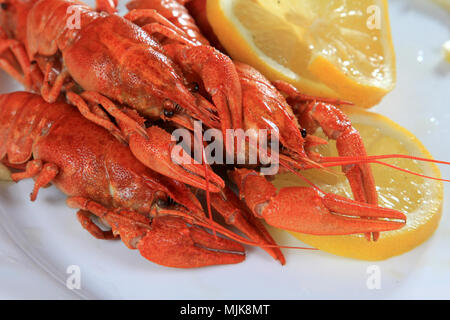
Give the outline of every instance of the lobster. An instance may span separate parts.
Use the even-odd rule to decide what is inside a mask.
[[[168,152],[167,147],[174,146],[167,139],[171,135],[164,135],[164,150],[156,150],[151,137],[153,132],[148,132],[139,117],[128,111],[125,106],[137,111],[148,120],[166,120],[177,126],[192,128],[193,119],[201,120],[206,126],[228,128],[232,122],[236,127],[240,127],[239,117],[233,116],[240,113],[240,88],[235,69],[230,59],[210,46],[182,47],[176,65],[168,53],[158,41],[136,25],[117,15],[96,11],[78,1],[64,0],[0,0],[0,53],[10,50],[21,67],[21,73],[9,59],[0,59],[0,67],[20,81],[28,88],[38,90],[47,102],[54,102],[65,88],[68,100],[77,107],[84,116],[107,129],[119,139],[128,142],[133,153],[139,160],[154,170],[198,188],[206,188],[204,169],[194,166],[187,166],[180,163],[172,163],[172,159],[165,157],[163,161],[154,161]],[[181,62],[198,72],[213,100],[213,104],[189,87],[189,83],[179,70]],[[217,191],[223,187],[223,181],[210,170],[210,191]],[[108,11],[109,1],[97,1],[98,9]],[[153,126],[150,130],[159,132],[156,137],[164,134]],[[69,23],[78,19],[79,25]],[[120,127],[109,119],[113,117]]]
[[[275,129],[275,133],[282,146],[280,157],[280,164],[289,170],[326,166],[327,159],[313,151],[313,147],[328,142],[313,135],[320,126],[329,139],[336,139],[339,156],[356,159],[367,156],[364,145],[358,131],[354,129],[350,121],[336,105],[350,103],[332,99],[311,97],[300,93],[296,88],[282,81],[271,82],[251,66],[235,61],[234,65],[238,75],[242,93],[242,116],[244,130]],[[212,30],[208,24],[205,11],[205,0],[133,0],[126,5],[130,11],[126,16],[152,35],[158,34],[160,41],[168,51],[177,51],[182,46],[206,46],[210,43],[202,34],[196,23],[184,5],[189,2],[189,7],[201,24],[203,30],[207,30],[208,38],[215,38]],[[230,175],[240,190],[240,194],[255,215],[264,218],[268,222],[284,229],[316,234],[339,234],[354,233],[352,223],[345,219],[331,223],[336,227],[333,232],[324,225],[314,229],[296,219],[302,215],[293,213],[288,193],[282,190],[279,197],[269,182],[262,178],[249,178],[253,185],[246,187],[247,177],[257,176],[257,172],[244,169],[237,169]],[[349,181],[355,200],[377,206],[378,196],[369,163],[356,162],[341,166]],[[297,194],[302,195],[305,201],[315,201],[320,198],[326,203],[321,192],[314,188],[308,189],[289,189],[294,200]],[[327,195],[329,199],[333,199],[334,204],[325,205],[322,209],[324,213],[345,211],[344,206],[340,206],[341,199],[333,195]],[[269,205],[278,208],[277,218],[278,222],[265,218],[269,213],[262,209]],[[161,19],[158,15],[164,16],[166,29],[162,33],[160,28],[155,28],[155,17],[158,17],[157,23],[161,23]],[[371,230],[375,241],[378,237],[377,229],[382,231],[385,226],[381,222]],[[352,211],[359,216],[365,216],[365,208],[358,212]],[[173,45],[177,41],[182,44]],[[370,240],[370,232],[366,235]],[[361,229],[367,230],[366,225]]]
[[[121,143],[106,130],[83,117],[74,107],[63,102],[48,104],[40,95],[24,92],[0,95],[0,162],[12,168],[23,168],[20,172],[13,173],[11,177],[15,182],[28,178],[35,178],[35,185],[30,197],[34,202],[40,189],[51,183],[68,196],[67,203],[70,207],[78,209],[77,217],[83,227],[95,237],[101,239],[114,239],[119,237],[129,249],[138,249],[142,256],[155,263],[171,267],[186,268],[237,263],[245,259],[244,248],[240,243],[208,233],[205,228],[213,229],[232,239],[247,243],[261,245],[284,264],[283,256],[262,224],[241,206],[233,207],[224,217],[227,222],[235,226],[251,238],[250,242],[226,229],[217,223],[206,219],[201,204],[187,186],[180,182],[157,173],[137,161],[127,146]],[[112,230],[104,231],[94,222],[93,217],[97,217]],[[231,202],[219,202],[219,205],[230,206]]]

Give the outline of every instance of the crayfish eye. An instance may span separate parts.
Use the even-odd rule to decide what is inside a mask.
[[[163,112],[165,117],[170,118],[174,116],[175,114],[176,113],[181,111],[182,109],[180,105],[172,101],[168,100],[166,100],[163,105],[164,107]]]
[[[174,116],[174,111],[172,110],[164,109],[164,116],[168,118],[170,118]]]
[[[8,4],[4,2],[0,4],[0,8],[3,10],[7,10],[8,8]]]
[[[307,130],[305,129],[301,129],[301,134],[303,138],[306,138],[307,136]]]
[[[170,118],[174,116],[174,102],[172,102],[172,101],[168,99],[164,101],[163,105],[164,109],[163,108],[163,113],[165,117]]]
[[[199,90],[199,84],[197,82],[193,82],[190,86],[190,91],[194,93],[198,92]]]

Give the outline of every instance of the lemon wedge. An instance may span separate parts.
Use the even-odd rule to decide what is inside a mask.
[[[232,58],[246,63],[256,68],[271,80],[284,80],[294,85],[304,93],[312,95],[337,98],[351,101],[361,107],[370,107],[378,103],[384,95],[393,89],[396,80],[395,57],[390,31],[387,0],[359,0],[355,1],[337,0],[208,0],[207,5],[208,19],[215,33]]]
[[[407,252],[427,240],[435,231],[441,218],[441,214],[443,198],[443,186],[442,182],[419,177],[377,164],[371,164],[373,171],[379,195],[379,206],[396,209],[406,214],[408,223],[400,230],[381,232],[378,241],[369,243],[363,235],[331,236],[317,236],[295,233],[291,233],[303,242],[321,250],[341,256],[373,261],[386,259]],[[342,108],[353,122],[354,126],[360,133],[366,146],[369,155],[395,154],[405,154],[419,157],[432,158],[430,154],[418,139],[408,131],[386,117],[353,107]],[[336,174],[317,170],[312,170],[301,172],[309,179],[325,191],[352,198],[351,189],[345,177],[341,173],[340,168],[335,168]],[[435,177],[441,177],[439,169],[436,165],[426,162],[418,162],[406,159],[390,159],[383,161],[412,171]],[[274,183],[277,188],[304,184],[297,176],[290,174],[280,174],[275,178]],[[326,156],[338,156],[334,141],[330,141],[329,145],[319,147],[317,151]]]
[[[441,7],[445,9],[449,12],[450,12],[450,2],[447,0],[434,0],[434,2],[441,6]]]

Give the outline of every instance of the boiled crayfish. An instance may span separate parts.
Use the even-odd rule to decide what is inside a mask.
[[[136,8],[123,18],[115,14],[108,1],[98,1],[98,7],[109,12],[98,12],[78,2],[65,0],[1,0],[0,26],[4,29],[0,43],[0,54],[7,51],[17,59],[0,58],[0,66],[31,89],[37,89],[47,101],[53,102],[65,88],[67,98],[93,123],[80,125],[81,130],[99,130],[96,123],[120,139],[114,140],[123,152],[127,148],[144,164],[130,164],[137,159],[127,154],[129,168],[137,167],[158,177],[157,193],[174,200],[178,204],[158,206],[160,198],[150,198],[145,201],[157,205],[142,211],[137,210],[143,201],[136,197],[126,204],[116,199],[116,189],[92,183],[93,188],[86,191],[86,181],[58,180],[68,163],[59,163],[62,154],[42,158],[43,151],[32,149],[39,146],[34,139],[52,142],[45,130],[28,138],[21,135],[4,136],[5,147],[21,154],[18,160],[8,153],[0,154],[6,163],[13,166],[29,163],[24,174],[14,175],[15,179],[37,176],[37,188],[52,181],[71,197],[69,203],[82,209],[78,216],[94,235],[104,235],[90,220],[89,214],[100,215],[130,247],[145,246],[145,239],[154,239],[149,230],[142,238],[128,237],[128,226],[133,230],[161,221],[173,221],[173,216],[185,223],[208,227],[234,239],[243,240],[204,217],[190,190],[178,181],[212,192],[211,205],[231,223],[239,227],[254,243],[263,247],[273,256],[284,264],[284,257],[256,216],[279,228],[313,234],[336,234],[369,233],[398,229],[405,224],[405,216],[397,211],[378,207],[375,186],[361,138],[348,119],[335,105],[343,102],[305,96],[283,82],[272,83],[252,67],[232,60],[209,45],[196,28],[195,22],[179,1],[132,1]],[[329,138],[337,139],[339,154],[347,158],[342,163],[355,197],[355,201],[324,192],[315,187],[285,188],[278,192],[271,183],[252,169],[236,168],[230,174],[245,201],[241,202],[207,166],[173,164],[169,156],[172,146],[169,133],[147,121],[157,119],[170,120],[173,125],[192,129],[192,119],[201,120],[205,126],[223,130],[240,128],[249,129],[275,128],[282,146],[279,163],[289,170],[326,166],[328,160],[313,152],[312,147],[325,141],[314,136],[314,132],[320,125]],[[195,266],[228,262],[228,255],[220,262],[220,255],[216,252],[214,263],[205,263],[200,251],[198,265],[180,261],[193,249],[186,232],[198,234],[197,229],[189,227],[169,229],[184,235],[169,251],[178,247],[181,252],[172,258],[178,262],[165,262],[147,252],[151,261],[174,266]],[[108,153],[96,140],[108,133],[104,130],[97,136],[85,136],[100,150],[93,154],[101,159]],[[80,29],[70,29],[67,24],[72,9],[80,13]],[[24,114],[51,124],[58,119],[47,119],[37,107]],[[125,231],[114,225],[121,208],[131,210],[128,218],[119,217]],[[83,119],[72,111],[66,130]],[[216,239],[202,233],[203,244],[211,242],[217,250]],[[106,175],[87,177],[104,183]],[[15,95],[18,110],[25,98]],[[3,124],[10,127],[16,120],[11,116]],[[86,193],[80,197],[78,188],[67,190],[72,183]],[[148,187],[146,183],[133,184],[136,189]],[[166,260],[171,261],[166,251],[160,250]],[[58,105],[46,104],[49,111]],[[52,145],[71,154],[71,150]],[[103,110],[115,118],[113,122]],[[211,256],[210,249],[204,256]]]
[[[64,88],[67,92],[67,97],[81,112],[85,117],[107,129],[121,140],[129,142],[131,150],[139,160],[156,171],[196,187],[205,189],[204,172],[191,166],[187,168],[180,164],[169,165],[170,159],[165,159],[167,166],[153,161],[161,156],[149,139],[152,135],[142,127],[142,123],[121,106],[125,105],[151,120],[162,119],[169,120],[176,125],[191,128],[193,119],[201,120],[206,126],[227,128],[232,121],[231,116],[240,112],[240,89],[236,72],[229,58],[209,46],[185,47],[181,53],[188,58],[183,62],[199,72],[216,104],[211,104],[199,94],[188,89],[189,84],[179,70],[179,66],[170,59],[167,52],[159,42],[139,27],[121,16],[96,11],[78,1],[62,0],[0,0],[0,55],[9,49],[22,69],[17,71],[17,63],[3,57],[0,61],[0,67],[19,80],[29,89],[38,90],[47,102],[55,102]],[[210,171],[212,189],[219,190],[224,183]],[[99,8],[104,8],[108,1],[98,1]],[[108,115],[112,116],[121,128],[111,121]],[[79,23],[69,24],[74,18]],[[220,114],[220,123],[216,114]],[[152,157],[148,154],[155,151]]]
[[[19,49],[37,62],[38,68],[24,69],[24,80],[38,78],[34,71],[41,71],[45,74],[40,93],[48,100],[54,100],[68,77],[87,91],[79,95],[70,90],[67,95],[85,116],[113,132],[114,125],[98,108],[99,104],[114,116],[119,127],[117,136],[124,135],[134,154],[145,164],[163,174],[205,190],[200,168],[189,167],[175,176],[169,161],[166,140],[158,140],[163,133],[153,127],[144,130],[144,120],[134,113],[118,108],[109,98],[126,104],[148,117],[162,116],[161,101],[170,98],[207,125],[215,126],[210,120],[219,121],[221,129],[236,128],[265,128],[269,123],[275,125],[286,154],[282,163],[297,168],[321,159],[313,159],[309,148],[319,140],[312,135],[304,135],[290,106],[273,85],[253,68],[232,61],[201,40],[175,26],[158,12],[138,9],[129,13],[125,19],[113,14],[99,13],[78,2],[63,0],[18,1],[6,0],[1,25],[6,31],[5,48],[10,48],[13,53]],[[345,166],[357,202],[324,193],[316,188],[301,188],[289,190],[293,196],[311,200],[305,204],[304,211],[293,218],[292,209],[284,196],[277,197],[268,181],[252,178],[256,172],[239,169],[232,175],[248,205],[255,215],[286,229],[319,234],[343,234],[398,229],[403,223],[374,219],[359,219],[363,217],[392,218],[391,211],[376,207],[376,194],[370,169],[365,162]],[[365,156],[365,151],[359,135],[336,107],[295,93],[303,99],[320,105],[303,109],[313,125],[317,122],[339,142],[341,155]],[[185,88],[186,79],[204,80],[202,88],[210,96],[201,98],[196,89],[195,95]],[[67,25],[69,8],[77,9],[80,14],[80,29],[70,29]],[[210,174],[212,184],[207,190],[215,192],[222,190],[221,180]],[[268,218],[266,207],[277,207],[278,222]],[[157,20],[139,27],[126,20],[148,19]],[[222,192],[213,196],[213,202],[232,201]],[[329,229],[322,224],[320,216],[325,216],[336,227]],[[259,188],[246,188],[248,181],[258,182]],[[211,99],[216,107],[200,108]],[[52,90],[48,88],[48,80],[54,78]],[[210,112],[204,117],[204,110],[215,110],[218,116]],[[17,58],[22,57],[26,68],[26,56],[16,54]],[[199,182],[192,178],[193,173],[196,178],[202,178]],[[56,66],[60,73],[53,75]],[[185,108],[186,101],[193,103]],[[363,201],[372,203],[364,206]],[[254,194],[260,190],[269,191]]]
[[[167,266],[184,268],[220,264],[237,263],[244,259],[244,249],[240,244],[208,233],[199,226],[213,229],[233,239],[243,240],[205,217],[200,204],[193,194],[184,184],[156,173],[136,160],[126,145],[122,144],[104,129],[87,120],[73,107],[64,103],[47,104],[40,96],[30,93],[19,92],[0,96],[0,161],[11,167],[24,167],[24,171],[11,175],[15,181],[35,177],[35,186],[30,199],[35,200],[40,188],[52,183],[69,196],[67,202],[71,207],[79,209],[77,216],[82,225],[94,236],[101,239],[112,239],[119,236],[130,249],[138,249],[143,256],[153,262]],[[379,217],[405,220],[403,213],[388,209],[383,209],[334,196],[322,195],[311,189],[295,188],[277,194],[273,192],[274,201],[263,210],[265,219],[276,226],[284,217],[279,215],[277,205],[280,201],[288,204],[299,203],[312,196],[316,198],[314,204],[295,211],[292,216],[298,223],[314,230],[320,225],[325,234],[341,234],[339,218],[348,223],[347,231],[358,232],[389,230],[401,227],[404,223],[397,221],[383,221],[363,219],[340,218],[325,212],[330,208],[337,208],[349,216],[363,209],[367,217]],[[284,264],[284,258],[265,229],[237,200],[233,193],[223,193],[230,201],[222,201],[219,196],[214,203],[229,224],[235,225],[254,240],[253,244],[265,246],[270,253]],[[255,184],[273,188],[263,177],[256,176],[242,171],[238,178],[245,188]],[[92,220],[92,216],[97,216],[113,230],[104,232]],[[251,203],[257,199],[250,197],[246,201]],[[263,208],[255,201],[258,210]]]
[[[343,157],[367,157],[364,145],[358,131],[354,129],[349,119],[336,106],[348,102],[312,97],[302,94],[294,87],[281,81],[272,83],[254,68],[241,62],[234,62],[242,92],[242,111],[236,116],[242,116],[242,125],[245,130],[276,129],[277,138],[282,146],[280,162],[284,167],[300,169],[308,167],[312,163],[326,165],[327,160],[311,150],[314,146],[328,142],[312,135],[320,126],[329,139],[336,139],[339,155]],[[201,24],[202,29],[207,31],[208,38],[212,38],[214,43],[217,42],[207,21],[205,10],[205,0],[134,0],[126,5],[131,11],[125,16],[139,25],[151,35],[158,36],[163,45],[172,56],[177,56],[180,47],[208,46],[209,42],[202,34],[184,4],[189,3],[190,9]],[[274,224],[280,228],[310,233],[323,234],[330,232],[326,227],[313,230],[305,225],[300,226],[298,222],[293,216],[288,199],[280,196],[277,202],[273,200],[276,193],[263,179],[251,179],[254,184],[257,180],[259,187],[244,187],[246,180],[241,178],[249,175],[256,176],[256,172],[243,169],[236,169],[232,176],[240,189],[241,195],[255,215],[266,218],[263,208],[271,204],[278,207],[278,222]],[[361,162],[343,165],[342,167],[350,183],[356,201],[377,205],[378,199],[374,179],[368,163]],[[318,193],[312,191],[292,189],[288,192],[302,194],[303,201],[314,200]],[[342,234],[350,233],[350,222],[343,222],[338,226]],[[343,213],[343,207],[337,205],[331,210]],[[193,77],[191,70],[184,68],[185,64],[181,64],[183,71]],[[375,231],[373,235],[375,240],[379,237]],[[322,208],[327,213],[330,208]],[[377,225],[381,230],[385,226]],[[260,190],[267,190],[266,195]],[[161,15],[166,19],[163,23]]]
[[[35,178],[35,186],[30,199],[35,200],[40,188],[52,183],[68,196],[67,205],[79,209],[77,216],[84,228],[97,238],[108,239],[119,237],[131,249],[138,249],[143,256],[149,260],[162,265],[182,268],[242,262],[245,258],[244,249],[239,243],[207,233],[202,227],[213,229],[233,239],[266,247],[267,251],[284,263],[283,256],[264,227],[241,205],[219,200],[214,204],[221,207],[227,222],[237,227],[253,240],[249,242],[227,230],[218,224],[205,218],[202,207],[196,197],[184,184],[154,172],[136,160],[127,146],[121,143],[104,129],[84,118],[74,107],[62,102],[50,104],[37,95],[30,93],[18,92],[0,95],[0,161],[12,168],[24,168],[23,172],[11,174],[14,181],[18,181],[27,178]],[[105,232],[93,222],[94,215],[113,230]]]

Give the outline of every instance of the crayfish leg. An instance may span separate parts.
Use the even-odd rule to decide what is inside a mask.
[[[11,179],[12,177],[13,181],[17,182],[26,179],[35,177],[42,170],[43,166],[43,162],[40,160],[31,160],[26,164],[25,171],[11,174]]]
[[[242,245],[237,242],[224,238],[217,237],[178,216],[164,215],[150,219],[131,211],[125,210],[111,210],[96,202],[83,197],[72,197],[67,199],[67,203],[70,207],[87,211],[107,221],[112,226],[114,234],[119,234],[121,239],[129,249],[138,249],[142,256],[155,263],[169,267],[182,268],[190,268],[226,264],[232,264],[242,262],[245,258],[245,250]]]
[[[104,240],[114,240],[118,238],[113,234],[112,230],[104,231],[93,222],[92,219],[93,214],[87,211],[81,210],[80,209],[77,213],[77,218],[80,223],[85,230],[86,230],[93,236],[97,239]]]
[[[95,108],[93,112],[84,99],[79,95],[73,92],[67,92],[67,98],[71,104],[73,104],[80,112],[84,117],[102,127],[108,131],[121,142],[126,143],[127,139],[118,127],[107,118],[103,112],[99,113],[100,108]]]
[[[352,105],[354,103],[334,98],[318,97],[313,96],[304,94],[300,92],[292,85],[286,82],[281,80],[273,81],[273,85],[281,92],[285,94],[290,98],[300,102],[316,101],[321,102],[328,103],[336,105]]]
[[[309,133],[313,133],[320,126],[329,139],[336,140],[336,146],[340,156],[361,157],[367,156],[363,141],[359,133],[352,125],[350,119],[335,105],[352,104],[352,103],[335,99],[315,97],[302,94],[293,86],[282,81],[277,81],[273,84],[288,97],[288,101],[292,102],[297,106],[296,111],[301,127],[306,128]],[[350,184],[355,201],[364,202],[375,205],[378,203],[378,196],[372,171],[368,163],[351,164],[343,165],[342,169],[346,176]],[[318,162],[323,162],[320,156],[311,152],[312,158],[319,157]],[[379,233],[372,233],[374,241],[378,239]],[[369,233],[365,235],[369,241],[372,238]]]
[[[19,63],[23,73],[23,75],[12,65],[11,61],[8,61],[5,57],[0,58],[0,69],[2,69],[19,82],[22,83],[29,90],[32,86],[31,67],[29,59],[26,52],[25,47],[21,43],[16,40],[10,39],[0,39],[0,55],[4,52],[9,49],[13,54]]]
[[[41,94],[45,101],[49,103],[53,103],[57,100],[61,93],[65,80],[70,77],[68,70],[63,70],[56,76],[56,80],[54,81],[53,86],[51,86],[50,77],[53,71],[53,63],[49,62],[46,66],[45,74],[44,75],[44,79],[41,90]]]
[[[131,9],[124,17],[124,18],[134,23],[138,20],[147,18],[152,20],[156,23],[174,31],[175,32],[180,35],[184,35],[186,33],[170,21],[156,10],[154,9]]]
[[[320,102],[311,102],[300,117],[303,121],[310,122],[305,124],[310,127],[315,124],[321,127],[328,138],[336,140],[336,145],[339,156],[362,157],[367,156],[364,144],[358,131],[353,127],[349,118],[340,110],[335,106],[331,104]],[[350,184],[355,201],[358,201],[376,205],[378,202],[378,196],[372,171],[369,163],[360,163],[354,164],[343,165],[342,170],[345,174]],[[374,240],[378,239],[379,235],[377,232],[372,234]],[[371,234],[366,234],[367,239],[370,240]]]
[[[38,174],[35,181],[34,188],[30,196],[31,201],[35,201],[37,197],[38,193],[38,191],[42,188],[46,186],[53,181],[56,176],[58,175],[59,171],[58,167],[54,164],[50,163],[46,163],[42,169]]]
[[[276,242],[265,227],[250,211],[240,200],[231,189],[225,187],[222,193],[211,194],[212,205],[214,209],[220,213],[225,220],[226,223],[234,226],[246,235],[251,240],[266,246],[262,248],[283,265],[285,264],[285,258],[280,249],[276,247]]]
[[[86,91],[81,94],[81,97],[91,103],[100,104],[108,113],[108,114],[115,118],[117,122],[121,122],[125,124],[129,128],[135,132],[143,137],[148,138],[145,128],[136,120],[125,113],[113,102],[108,98],[104,96],[97,92],[91,91]]]
[[[38,193],[40,189],[46,186],[53,181],[56,176],[58,175],[59,171],[58,167],[54,164],[50,163],[43,164],[41,160],[30,160],[27,164],[25,172],[11,174],[11,178],[16,182],[24,179],[36,177],[34,187],[32,192],[30,196],[31,201],[35,201],[37,197]]]

